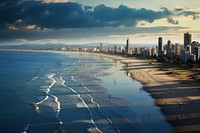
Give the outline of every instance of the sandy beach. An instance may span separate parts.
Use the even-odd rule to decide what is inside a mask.
[[[139,81],[143,83],[145,89],[155,100],[155,104],[160,107],[162,112],[165,116],[166,119],[173,127],[174,132],[200,132],[200,107],[199,109],[200,101],[200,83],[191,79],[187,74],[187,71],[171,69],[162,69],[162,65],[158,64],[152,64],[150,60],[139,59],[133,58],[127,58],[119,56],[113,55],[108,55],[100,54],[100,56],[117,60],[125,64],[124,70],[131,74],[132,78]],[[170,74],[173,72],[172,71],[180,74]]]

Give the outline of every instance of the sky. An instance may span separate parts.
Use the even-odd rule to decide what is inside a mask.
[[[117,0],[0,0],[0,45],[20,44],[27,43],[35,43],[39,44],[48,43],[82,44],[91,43],[101,43],[124,44],[127,38],[129,38],[131,44],[157,44],[158,37],[162,37],[165,44],[169,39],[173,43],[178,43],[183,44],[183,34],[186,32],[191,32],[193,41],[200,41],[200,0],[123,0],[125,1]]]

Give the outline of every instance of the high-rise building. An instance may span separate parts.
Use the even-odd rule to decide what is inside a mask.
[[[129,38],[127,38],[126,42],[126,46],[125,51],[127,56],[129,53],[129,46],[130,48],[129,43]]]
[[[103,48],[103,44],[101,42],[100,44],[100,48]]]
[[[181,45],[177,43],[175,45],[175,55],[176,55],[180,56],[181,54]]]
[[[101,42],[100,44],[100,49],[99,47],[101,53],[102,51],[103,53],[103,46]]]
[[[192,37],[191,33],[190,35],[189,32],[186,33],[184,33],[184,48],[186,49],[188,45],[191,45]]]
[[[118,53],[117,46],[115,44],[114,48],[114,52],[115,54]]]
[[[162,43],[162,37],[159,37],[158,40],[158,57],[161,57],[162,55],[163,48]]]
[[[156,49],[157,48],[153,47],[151,49],[151,55],[153,58],[156,54]]]
[[[191,53],[194,54],[194,48],[196,47],[200,47],[200,43],[195,41],[193,41],[191,45]]]
[[[196,61],[200,60],[200,47],[195,47],[194,49],[194,53],[196,56]]]
[[[187,51],[191,54],[191,45],[187,45],[186,50]]]
[[[167,54],[169,54],[171,49],[171,41],[169,39],[167,42]]]

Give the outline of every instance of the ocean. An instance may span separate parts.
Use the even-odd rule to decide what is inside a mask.
[[[170,124],[165,121],[164,117],[160,111],[160,108],[154,105],[153,100],[148,93],[143,90],[141,83],[132,79],[126,71],[122,70],[124,65],[117,61],[105,58],[91,54],[83,53],[35,51],[17,51],[1,50],[0,55],[0,132],[5,133],[54,133],[95,132],[121,132],[125,133],[152,132],[164,132],[169,133],[173,131]]]

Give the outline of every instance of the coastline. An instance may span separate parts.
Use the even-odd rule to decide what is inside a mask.
[[[184,77],[184,73],[177,75],[172,75],[170,71],[162,69],[161,68],[160,64],[152,64],[149,60],[123,57],[115,55],[100,54],[92,53],[92,54],[103,57],[108,58],[119,61],[125,64],[124,70],[130,73],[131,77],[136,80],[141,82],[144,86],[144,90],[148,92],[154,100],[155,105],[159,106],[166,119],[172,126],[174,132],[196,132],[200,131],[200,108],[197,107],[200,105],[200,83],[188,79]]]

